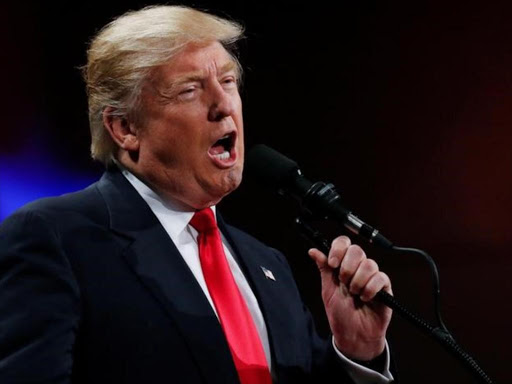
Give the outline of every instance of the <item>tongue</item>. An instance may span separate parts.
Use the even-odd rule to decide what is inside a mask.
[[[224,146],[216,144],[210,148],[209,153],[212,155],[216,155],[221,154],[225,152]]]

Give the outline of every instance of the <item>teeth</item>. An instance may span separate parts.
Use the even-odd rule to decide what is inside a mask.
[[[221,160],[224,160],[229,158],[230,157],[230,153],[227,151],[224,151],[224,152],[213,156]]]

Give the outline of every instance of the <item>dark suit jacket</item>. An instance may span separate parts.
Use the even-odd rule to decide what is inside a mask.
[[[218,321],[196,280],[165,231],[144,201],[117,169],[106,172],[100,181],[79,192],[29,204],[7,219],[0,228],[0,383],[238,383],[237,374],[225,339]],[[317,336],[309,313],[303,305],[287,262],[281,254],[239,230],[224,224],[220,218],[219,225],[229,242],[257,298],[267,325],[272,353],[272,363],[279,383],[318,382],[332,374],[340,377],[337,382],[348,382],[330,344]],[[276,281],[265,278],[261,266],[273,271]]]

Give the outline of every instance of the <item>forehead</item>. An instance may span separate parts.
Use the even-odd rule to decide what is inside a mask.
[[[236,70],[236,64],[233,58],[219,42],[212,42],[204,44],[199,44],[189,43],[185,48],[166,64],[158,68],[157,73],[159,80],[169,83],[189,77],[202,77],[232,70]]]

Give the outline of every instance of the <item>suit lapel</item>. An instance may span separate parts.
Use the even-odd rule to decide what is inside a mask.
[[[237,374],[226,341],[219,323],[210,305],[195,278],[166,232],[145,202],[119,171],[115,170],[106,173],[97,186],[104,197],[109,210],[111,230],[129,240],[122,256],[140,280],[160,303],[182,333],[189,346],[189,350],[203,374],[206,383],[238,383]]]
[[[255,248],[238,236],[226,226],[221,216],[217,214],[219,227],[232,247],[237,257],[239,263],[256,297],[265,320],[273,357],[273,366],[294,364],[294,352],[290,346],[290,342],[294,340],[294,335],[290,331],[290,325],[285,320],[291,318],[283,314],[284,307],[282,294],[290,289],[284,285],[287,285],[286,279],[279,275],[277,271],[282,271],[282,264],[275,258],[269,257],[268,251],[262,253],[262,248]],[[262,267],[272,272],[274,280],[266,276]]]

